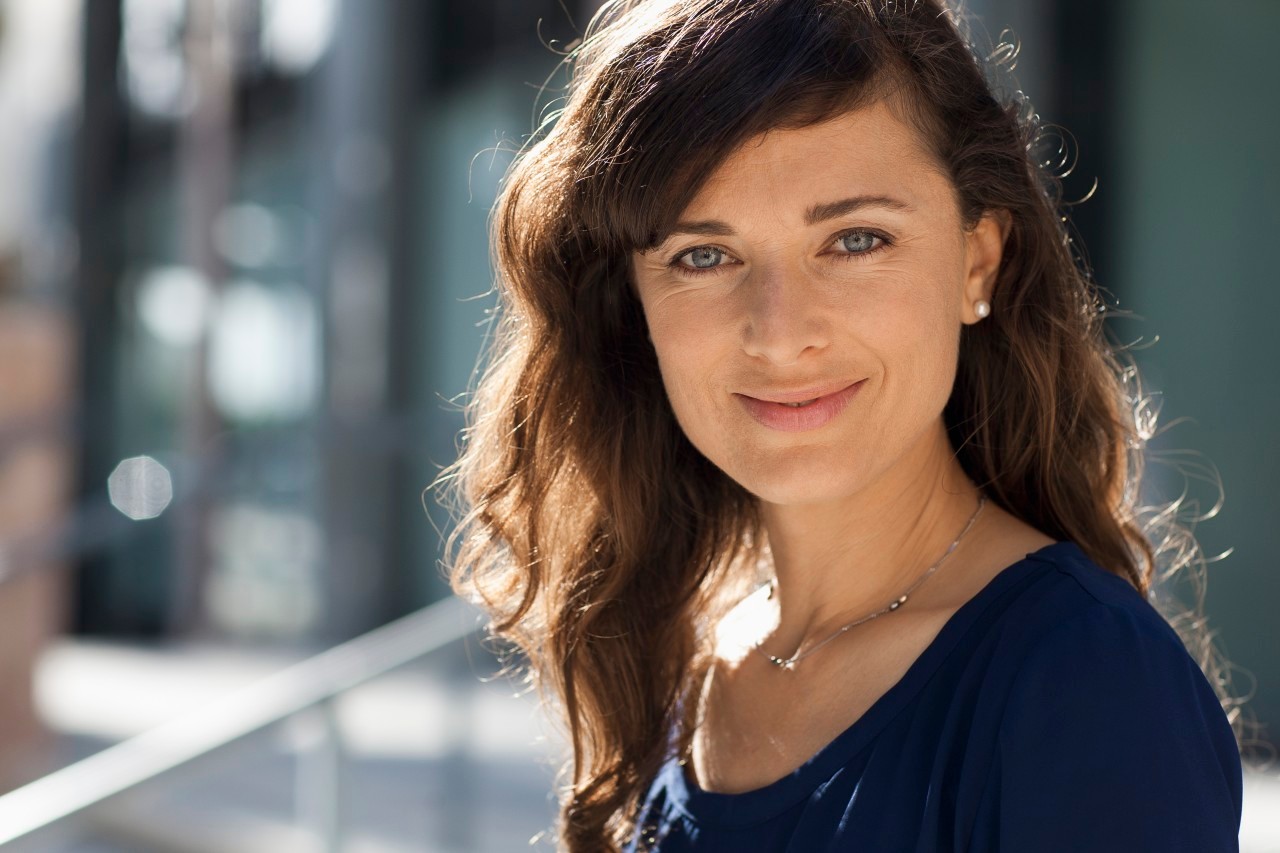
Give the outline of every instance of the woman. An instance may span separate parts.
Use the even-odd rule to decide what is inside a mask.
[[[533,680],[563,713],[573,753],[558,835],[568,851],[1235,850],[1243,790],[1238,739],[1204,634],[1181,637],[1148,601],[1159,553],[1135,509],[1144,433],[1135,421],[1134,373],[1102,339],[1102,302],[1073,256],[1056,200],[1057,179],[1036,161],[1040,129],[1023,101],[998,102],[979,62],[939,0],[680,0],[608,4],[570,58],[575,70],[564,108],[510,170],[492,220],[503,312],[488,366],[472,402],[464,452],[443,476],[467,510],[452,538],[454,588],[489,609],[493,632],[525,653]]]

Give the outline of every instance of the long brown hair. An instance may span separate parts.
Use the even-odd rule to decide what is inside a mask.
[[[1006,209],[1012,221],[988,319],[962,329],[957,378],[943,418],[965,473],[1004,509],[1058,540],[1068,540],[1154,601],[1153,582],[1205,562],[1192,535],[1171,510],[1139,506],[1145,446],[1154,425],[1131,358],[1103,334],[1107,304],[1074,247],[1062,210],[1060,178],[1045,155],[1046,130],[1020,91],[996,95],[1000,50],[983,56],[970,44],[958,14],[935,0],[622,0],[605,4],[566,61],[573,70],[566,99],[522,150],[506,176],[490,224],[500,303],[484,371],[469,403],[461,454],[435,481],[460,517],[446,546],[451,586],[490,614],[489,632],[523,655],[530,683],[562,714],[572,748],[572,782],[561,789],[561,849],[596,852],[617,849],[631,833],[640,798],[667,754],[670,731],[687,745],[692,694],[709,661],[708,629],[764,572],[765,538],[754,498],[692,447],[672,415],[629,273],[629,256],[659,244],[713,168],[744,141],[770,128],[806,126],[884,97],[920,132],[952,179],[966,228],[988,211]],[[1223,664],[1199,613],[1156,600],[1211,680],[1240,740],[1239,701],[1227,695]]]

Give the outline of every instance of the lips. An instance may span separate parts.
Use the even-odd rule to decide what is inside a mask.
[[[749,415],[762,425],[771,429],[788,432],[808,431],[819,428],[834,419],[853,399],[865,383],[866,379],[833,388],[807,389],[795,392],[777,393],[768,393],[769,400],[741,394],[734,395]],[[787,403],[801,403],[807,400],[813,400],[804,406],[787,405]]]
[[[773,392],[765,391],[755,394],[745,395],[764,402],[787,403],[805,402],[833,394],[850,386],[851,382],[846,380],[835,384],[829,384],[822,386],[812,386],[808,388],[792,391],[785,391]]]

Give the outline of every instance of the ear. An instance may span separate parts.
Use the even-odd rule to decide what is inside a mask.
[[[996,209],[986,212],[972,229],[965,233],[966,247],[964,302],[961,310],[964,323],[976,323],[982,318],[974,312],[973,306],[980,299],[994,306],[993,298],[995,283],[1002,259],[1004,245],[1011,226],[1011,217],[1007,210]]]

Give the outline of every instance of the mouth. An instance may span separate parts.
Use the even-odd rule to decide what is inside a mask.
[[[790,391],[767,391],[753,395],[742,394],[761,402],[782,404],[794,407],[802,407],[813,403],[821,399],[843,391],[855,384],[848,381],[844,381],[834,385],[816,386]]]
[[[819,428],[834,419],[852,400],[865,383],[865,379],[853,383],[829,389],[808,389],[797,392],[768,394],[769,400],[742,394],[734,394],[747,413],[759,423],[771,429],[789,432],[806,431]]]

